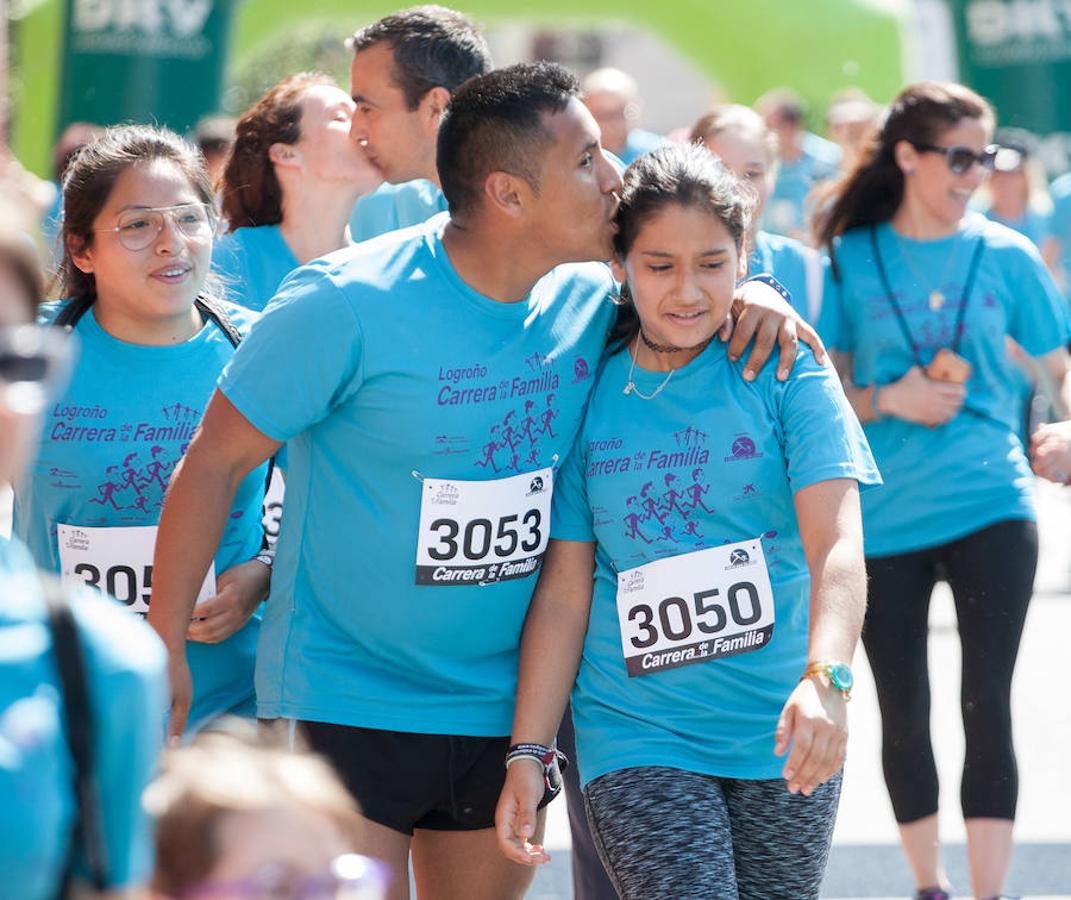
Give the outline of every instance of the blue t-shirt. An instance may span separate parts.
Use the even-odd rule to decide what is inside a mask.
[[[1056,179],[1051,186],[1051,194],[1053,202],[1053,209],[1050,219],[1051,234],[1060,241],[1060,271],[1064,292],[1067,299],[1071,302],[1071,172]]]
[[[810,580],[793,503],[794,493],[821,481],[846,478],[868,485],[881,483],[861,430],[832,367],[817,365],[809,351],[801,351],[788,382],[778,382],[769,366],[751,384],[742,379],[743,362],[730,363],[725,345],[715,339],[701,355],[674,374],[662,392],[650,402],[623,392],[632,359],[627,351],[612,356],[600,372],[577,443],[560,476],[554,498],[552,537],[568,541],[597,541],[595,584],[587,635],[572,702],[581,777],[584,783],[614,770],[637,766],[668,766],[717,776],[754,779],[777,777],[785,762],[772,754],[777,719],[807,660]],[[626,673],[616,602],[619,573],[660,558],[760,538],[774,594],[775,620],[771,641],[750,652],[632,677]],[[636,368],[633,378],[638,390],[649,395],[666,376]]]
[[[762,223],[763,229],[782,234],[790,234],[807,228],[807,198],[816,185],[834,177],[840,164],[842,153],[837,145],[809,132],[803,136],[801,156],[793,161],[780,160],[776,182],[765,207]]]
[[[447,202],[441,190],[433,183],[423,178],[398,184],[384,183],[375,191],[359,199],[350,220],[351,239],[355,242],[364,241],[391,231],[423,223],[432,217],[447,210]]]
[[[1022,217],[1014,220],[1002,218],[991,209],[983,207],[977,210],[991,220],[1003,225],[1027,237],[1039,250],[1052,232],[1051,222],[1049,216],[1029,207]]]
[[[283,280],[299,263],[284,238],[279,224],[255,227],[244,227],[227,234],[214,243],[212,257],[212,269],[221,277],[227,300],[257,312],[262,311]]]
[[[1064,304],[1034,245],[1018,233],[980,216],[971,216],[956,235],[935,241],[913,241],[896,235],[887,223],[877,227],[878,242],[885,269],[925,366],[940,348],[956,349],[953,334],[971,258],[979,240],[985,241],[965,316],[962,340],[957,352],[973,366],[963,410],[943,426],[931,428],[889,416],[864,426],[887,488],[862,498],[867,555],[891,555],[943,544],[1002,520],[1034,520],[1033,479],[1018,432],[1020,403],[1013,362],[1006,351],[1005,336],[1010,336],[1031,355],[1039,356],[1065,345],[1070,331]],[[819,329],[828,347],[853,355],[853,380],[858,386],[883,385],[899,380],[916,361],[883,287],[874,262],[869,227],[845,233],[835,251],[842,281],[829,281]],[[930,308],[929,295],[937,287],[947,299],[937,311]],[[914,272],[935,273],[933,283],[922,285]]]
[[[758,231],[755,238],[755,248],[749,258],[748,275],[764,273],[773,275],[790,292],[792,305],[806,321],[813,323],[818,321],[822,303],[824,270],[823,259],[817,251],[792,238],[763,231]]]
[[[2,896],[27,900],[56,897],[76,813],[73,791],[74,766],[66,739],[63,700],[40,583],[28,553],[20,544],[0,538],[0,798],[0,870],[3,874]],[[155,632],[109,600],[81,591],[70,599],[81,640],[94,730],[95,769],[101,802],[102,825],[108,856],[108,886],[114,888],[147,883],[152,871],[152,828],[141,804],[141,793],[154,773],[163,735],[159,727],[166,705],[165,654]],[[76,873],[87,876],[82,849],[75,856]]]
[[[286,717],[408,732],[490,736],[509,734],[513,711],[520,632],[536,578],[526,577],[489,584],[417,585],[415,570],[423,478],[485,482],[531,472],[565,458],[573,441],[614,310],[607,298],[613,283],[605,264],[560,266],[539,281],[526,301],[498,303],[472,290],[456,273],[440,241],[445,217],[344,249],[294,271],[223,374],[220,390],[257,429],[275,440],[289,442],[288,495],[257,663],[258,711],[263,718]]]
[[[625,145],[619,158],[625,166],[629,165],[640,156],[666,145],[669,141],[661,135],[638,128],[634,128],[628,132]]]
[[[50,572],[61,572],[57,526],[121,527],[157,525],[170,474],[187,448],[223,368],[235,351],[221,329],[209,322],[189,341],[173,346],[140,346],[118,340],[102,329],[91,307],[75,326],[81,350],[68,386],[46,411],[37,459],[27,475],[15,486],[14,533],[28,546],[38,566]],[[191,732],[223,712],[253,714],[253,673],[259,621],[255,616],[239,631],[219,644],[188,642],[187,652],[195,688],[189,722]],[[260,521],[267,467],[261,466],[242,482],[215,558],[216,575],[255,556],[263,540]],[[121,600],[133,602],[150,579],[136,571],[133,579],[115,577],[112,582]],[[243,332],[255,316],[247,310],[227,304],[224,308],[235,325]],[[41,318],[50,322],[63,304],[45,305]],[[104,572],[95,577],[102,589],[108,586]]]

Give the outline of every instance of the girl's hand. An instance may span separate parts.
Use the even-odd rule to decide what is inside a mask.
[[[231,567],[217,578],[217,593],[196,606],[187,634],[189,640],[207,643],[218,643],[230,637],[244,626],[261,602],[267,597],[271,572],[270,568],[259,561],[253,560]]]
[[[782,773],[790,792],[810,796],[816,788],[834,776],[844,764],[848,734],[846,700],[841,691],[812,677],[806,677],[797,685],[783,708],[776,730],[775,754],[782,755],[792,748]]]

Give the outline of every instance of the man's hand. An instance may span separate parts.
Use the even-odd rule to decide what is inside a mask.
[[[550,858],[541,844],[530,843],[538,828],[538,805],[544,796],[545,786],[543,769],[536,760],[520,759],[509,767],[503,788],[496,808],[495,821],[496,834],[499,848],[508,859],[519,864],[534,866],[549,862]]]
[[[779,347],[778,379],[783,381],[787,379],[794,365],[799,341],[803,340],[812,350],[817,361],[823,364],[827,361],[825,347],[817,333],[775,289],[761,282],[745,282],[736,290],[729,318],[718,334],[721,339],[729,342],[728,355],[734,361],[740,359],[748,345],[754,340],[754,345],[745,365],[744,378],[749,381],[754,379],[767,362],[775,344]]]
[[[185,652],[185,646],[174,649],[169,648],[169,660],[168,669],[171,704],[167,727],[167,736],[170,743],[177,743],[185,730],[192,702],[192,679]]]
[[[194,607],[194,618],[187,629],[187,639],[205,643],[218,643],[230,637],[244,626],[257,607],[267,596],[270,583],[270,568],[259,561],[253,560],[232,567],[217,578],[217,594]]]

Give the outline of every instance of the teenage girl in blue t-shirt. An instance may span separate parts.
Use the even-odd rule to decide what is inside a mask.
[[[625,899],[765,896],[773,884],[786,897],[817,898],[835,817],[847,727],[845,701],[851,686],[850,662],[866,602],[857,486],[880,480],[834,372],[803,353],[786,382],[766,373],[749,382],[715,337],[746,264],[740,254],[751,203],[734,178],[702,147],[676,145],[643,156],[628,169],[617,220],[615,277],[623,282],[623,305],[579,435],[556,481],[549,553],[525,623],[508,772],[496,818],[500,848],[516,863],[538,864],[549,857],[531,845],[549,750],[570,690],[581,782],[597,848],[615,887]]]
[[[45,308],[44,319],[71,327],[82,348],[68,387],[47,410],[35,467],[16,484],[14,528],[40,567],[115,595],[135,612],[146,613],[151,599],[155,530],[168,481],[184,455],[219,375],[253,314],[212,299],[206,291],[215,218],[212,191],[197,151],[174,133],[145,126],[114,127],[79,153],[65,175],[62,280],[66,302]],[[272,557],[260,554],[263,536],[260,524],[266,466],[246,478],[218,540],[213,570],[207,574],[196,613],[187,633],[196,701],[189,725],[192,730],[224,712],[253,716],[253,670],[260,618],[254,613],[267,595]]]
[[[930,692],[926,667],[928,606],[935,581],[948,580],[955,599],[962,650],[962,704],[966,749],[961,795],[974,897],[1000,895],[1011,854],[1017,783],[1011,728],[1010,685],[1036,567],[1037,545],[1032,478],[1018,432],[1016,383],[1005,347],[1009,336],[1040,362],[1065,389],[1067,325],[1060,298],[1036,249],[1022,235],[967,213],[968,201],[994,163],[993,111],[983,98],[956,83],[923,82],[906,88],[892,104],[885,123],[855,169],[831,196],[818,235],[834,254],[835,288],[823,307],[822,334],[838,351],[847,393],[866,431],[886,487],[862,499],[870,596],[863,636],[882,711],[884,772],[905,853],[915,873],[919,898],[948,897],[938,844],[938,782],[929,733]]]

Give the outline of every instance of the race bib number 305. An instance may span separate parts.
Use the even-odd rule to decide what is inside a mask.
[[[618,574],[617,608],[624,658],[630,678],[757,650],[769,644],[774,630],[774,606],[772,590],[760,540],[756,539],[659,560]]]
[[[439,586],[496,582],[527,577],[537,570],[548,543],[553,476],[550,467],[529,473],[502,479],[478,482],[426,478],[423,482],[416,564],[416,584]]]
[[[85,527],[59,524],[57,528],[61,575],[64,581],[96,588],[120,601],[139,614],[147,614],[151,596],[154,546],[157,530],[155,526],[108,527]],[[214,562],[210,567],[197,598],[198,602],[216,594]]]

